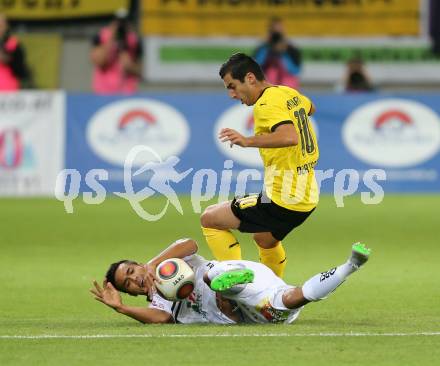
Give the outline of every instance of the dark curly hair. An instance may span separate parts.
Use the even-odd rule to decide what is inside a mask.
[[[126,263],[129,264],[138,264],[136,261],[124,259],[117,262],[111,264],[105,275],[105,279],[113,285],[117,290],[126,293],[128,292],[125,289],[120,287],[116,285],[115,278],[115,274],[120,264]]]

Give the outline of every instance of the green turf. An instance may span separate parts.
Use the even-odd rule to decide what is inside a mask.
[[[0,279],[2,286],[0,313],[0,335],[142,335],[150,338],[61,339],[0,339],[0,365],[105,365],[109,364],[170,365],[349,365],[435,365],[440,361],[440,336],[395,336],[323,337],[318,333],[399,333],[440,332],[439,241],[439,217],[440,195],[410,196],[387,196],[381,205],[361,205],[359,196],[348,199],[344,208],[336,208],[332,197],[323,197],[318,209],[303,226],[291,234],[284,242],[289,260],[285,278],[288,283],[301,283],[315,273],[326,270],[346,259],[354,242],[360,241],[373,249],[371,259],[360,272],[356,273],[327,300],[307,306],[294,325],[244,326],[185,326],[181,325],[151,326],[143,325],[116,313],[93,299],[88,292],[92,278],[101,279],[109,263],[122,258],[146,260],[172,241],[181,237],[192,237],[199,241],[201,254],[209,256],[199,228],[198,215],[192,212],[188,199],[183,204],[185,212],[183,217],[171,207],[166,216],[158,222],[146,222],[137,217],[126,201],[117,198],[109,199],[102,205],[88,206],[76,200],[74,214],[66,215],[61,202],[41,199],[0,199]],[[256,251],[248,236],[240,234],[244,258],[257,260]],[[144,299],[124,296],[124,301],[143,306]],[[159,212],[161,201],[149,200],[147,204]]]

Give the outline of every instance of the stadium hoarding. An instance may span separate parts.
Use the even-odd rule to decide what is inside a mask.
[[[440,73],[438,73],[440,62],[431,52],[429,40],[425,37],[413,39],[401,39],[397,38],[385,39],[361,39],[327,38],[329,39],[295,38],[291,40],[302,50],[303,62],[300,76],[302,84],[336,84],[342,81],[347,61],[354,56],[362,58],[373,81],[379,85],[385,83],[390,83],[398,85],[409,84],[431,84],[440,82]],[[218,82],[218,71],[221,65],[231,54],[238,52],[253,53],[260,41],[251,37],[241,37],[237,38],[227,37],[206,38],[198,37],[173,37],[152,36],[144,38],[145,57],[143,59],[143,75],[148,81],[157,82]]]
[[[41,0],[26,1],[22,0],[11,0],[9,1],[0,1],[0,13],[4,13],[9,18],[13,20],[35,20],[73,18],[111,15],[117,10],[121,8],[128,9],[131,0],[108,0],[104,1],[70,0],[59,0],[55,1]]]
[[[148,147],[146,155],[136,156],[139,160],[130,166],[136,170],[148,163],[163,163],[168,166],[165,178],[176,193],[194,193],[196,179],[203,178],[197,189],[214,190],[216,194],[227,196],[224,191],[227,177],[231,178],[232,194],[241,179],[247,178],[247,191],[254,192],[261,189],[262,177],[258,153],[254,150],[227,146],[218,142],[218,129],[227,125],[248,135],[253,133],[252,109],[229,100],[223,92],[197,93],[172,92],[143,94],[132,97],[111,97],[76,94],[67,95],[67,127],[66,168],[77,170],[81,192],[93,192],[85,178],[89,172],[100,173],[96,169],[108,172],[99,182],[108,193],[126,192],[123,160],[130,151],[130,147],[141,145]],[[359,181],[359,191],[370,191],[363,178],[373,171],[385,171],[386,181],[379,182],[385,192],[440,192],[440,186],[440,95],[385,95],[372,93],[348,95],[309,95],[317,106],[314,122],[319,134],[320,157],[317,167],[322,177],[322,192],[335,192],[335,180],[351,177]],[[135,190],[151,188],[151,175],[129,173]]]
[[[342,1],[323,0],[285,1],[233,0],[142,0],[141,32],[147,36],[157,35],[172,36],[199,36],[203,37],[216,36],[265,36],[268,19],[276,16],[283,19],[287,34],[294,36],[310,36],[319,37],[340,36],[347,37],[358,36],[369,37],[392,36],[419,36],[421,29],[421,17],[424,0],[374,0],[358,1],[354,0]]]
[[[57,175],[64,165],[65,111],[65,94],[61,92],[30,92],[0,93],[0,196],[52,196]]]

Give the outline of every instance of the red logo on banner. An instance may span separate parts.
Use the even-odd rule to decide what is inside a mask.
[[[137,109],[129,111],[128,112],[124,114],[120,120],[118,125],[119,129],[124,129],[128,125],[133,122],[139,120],[143,121],[146,125],[155,124],[157,121],[156,117],[152,115],[152,114],[145,110]]]
[[[355,157],[364,162],[373,165],[397,168],[415,166],[427,161],[437,154],[440,148],[440,121],[435,111],[428,106],[415,101],[403,99],[385,99],[366,103],[355,109],[348,117],[344,123],[342,134],[343,140],[347,148]]]
[[[23,144],[21,135],[19,130],[15,129],[9,129],[0,132],[0,168],[11,169],[16,168],[20,166],[23,160]]]
[[[105,161],[117,165],[124,165],[125,160],[130,151],[134,146],[141,145],[147,146],[155,151],[162,159],[179,154],[186,148],[190,133],[186,119],[180,112],[170,105],[159,101],[146,99],[128,99],[109,103],[98,110],[90,119],[87,129],[87,139],[94,152]],[[144,154],[136,159],[135,166],[142,166],[144,162],[156,161],[155,156]]]

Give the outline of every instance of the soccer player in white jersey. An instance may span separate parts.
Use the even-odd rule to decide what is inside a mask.
[[[207,323],[224,324],[247,323],[291,323],[297,318],[302,307],[310,302],[324,299],[340,285],[352,273],[361,267],[369,258],[370,250],[360,243],[354,244],[349,259],[341,265],[315,275],[308,280],[301,286],[288,285],[263,264],[244,260],[236,260],[219,262],[207,260],[196,254],[198,247],[196,241],[189,239],[183,239],[177,241],[147,263],[143,264],[128,260],[113,263],[108,270],[102,288],[94,280],[94,288],[90,290],[96,299],[120,313],[144,323]],[[195,286],[193,291],[184,301],[172,302],[161,298],[155,290],[154,282],[158,280],[155,275],[156,266],[163,261],[175,257],[184,259],[195,271]],[[145,295],[151,299],[150,307],[136,307],[123,304],[119,291],[135,295]]]

